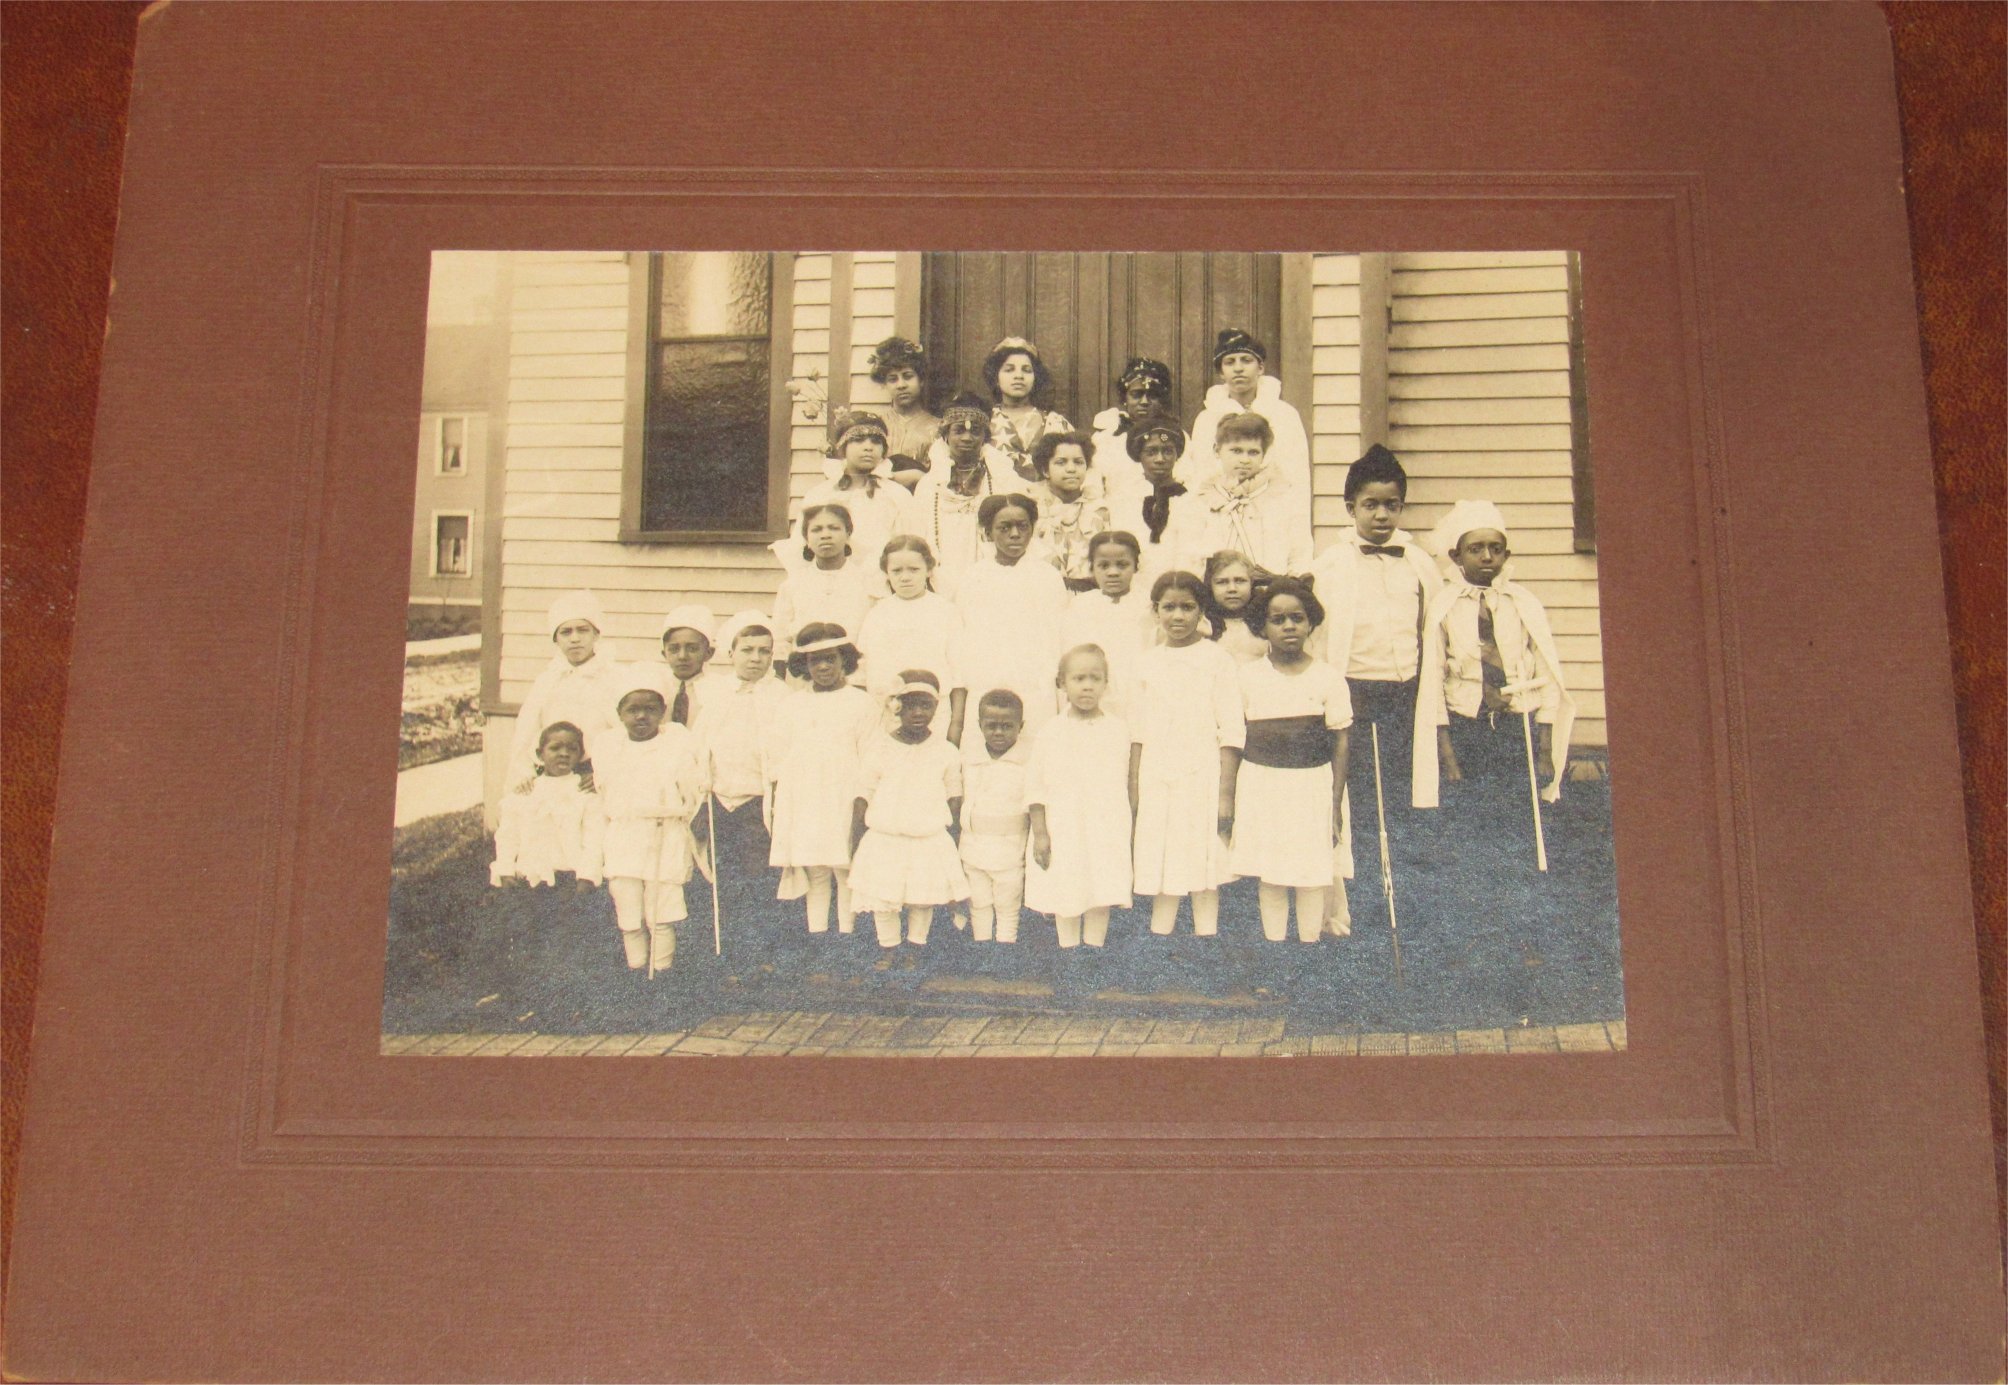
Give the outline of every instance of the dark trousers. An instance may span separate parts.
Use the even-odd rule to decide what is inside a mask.
[[[1450,830],[1471,847],[1501,849],[1516,859],[1533,860],[1533,820],[1528,768],[1528,726],[1519,713],[1502,713],[1495,717],[1465,717],[1453,712],[1449,716],[1448,737],[1459,766],[1461,781],[1444,785],[1444,805]]]
[[[716,835],[717,886],[724,947],[728,955],[736,951],[743,966],[749,951],[769,952],[773,949],[780,908],[775,898],[780,872],[768,865],[772,841],[762,819],[762,800],[756,797],[729,811],[714,796],[698,809]],[[713,922],[710,884],[695,872],[686,892],[693,926],[708,934]]]

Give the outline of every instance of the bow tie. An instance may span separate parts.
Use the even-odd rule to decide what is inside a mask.
[[[1377,555],[1393,557],[1401,557],[1405,551],[1404,545],[1377,545],[1361,543],[1358,551],[1364,555]]]

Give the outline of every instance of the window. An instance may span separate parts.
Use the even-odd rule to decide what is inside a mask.
[[[471,577],[471,535],[472,515],[467,512],[435,512],[433,516],[433,575],[439,577]]]
[[[466,475],[468,419],[463,415],[441,415],[437,421],[436,448],[436,470],[440,476]]]
[[[759,252],[668,252],[635,257],[631,276],[630,398],[642,400],[642,409],[630,412],[623,504],[623,537],[633,540],[767,541],[785,527],[788,451],[787,363],[791,349],[791,257]]]

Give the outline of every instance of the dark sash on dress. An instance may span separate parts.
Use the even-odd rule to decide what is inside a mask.
[[[1246,723],[1246,743],[1243,755],[1244,761],[1260,766],[1285,769],[1311,768],[1333,762],[1335,736],[1321,715],[1314,714],[1305,716],[1251,720]]]

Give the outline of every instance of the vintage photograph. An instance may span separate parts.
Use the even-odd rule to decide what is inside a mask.
[[[900,252],[896,251],[436,252],[419,419],[381,1047],[387,1055],[1155,1057],[1610,1052],[1626,1046],[1600,627],[1592,411],[1575,252]]]

